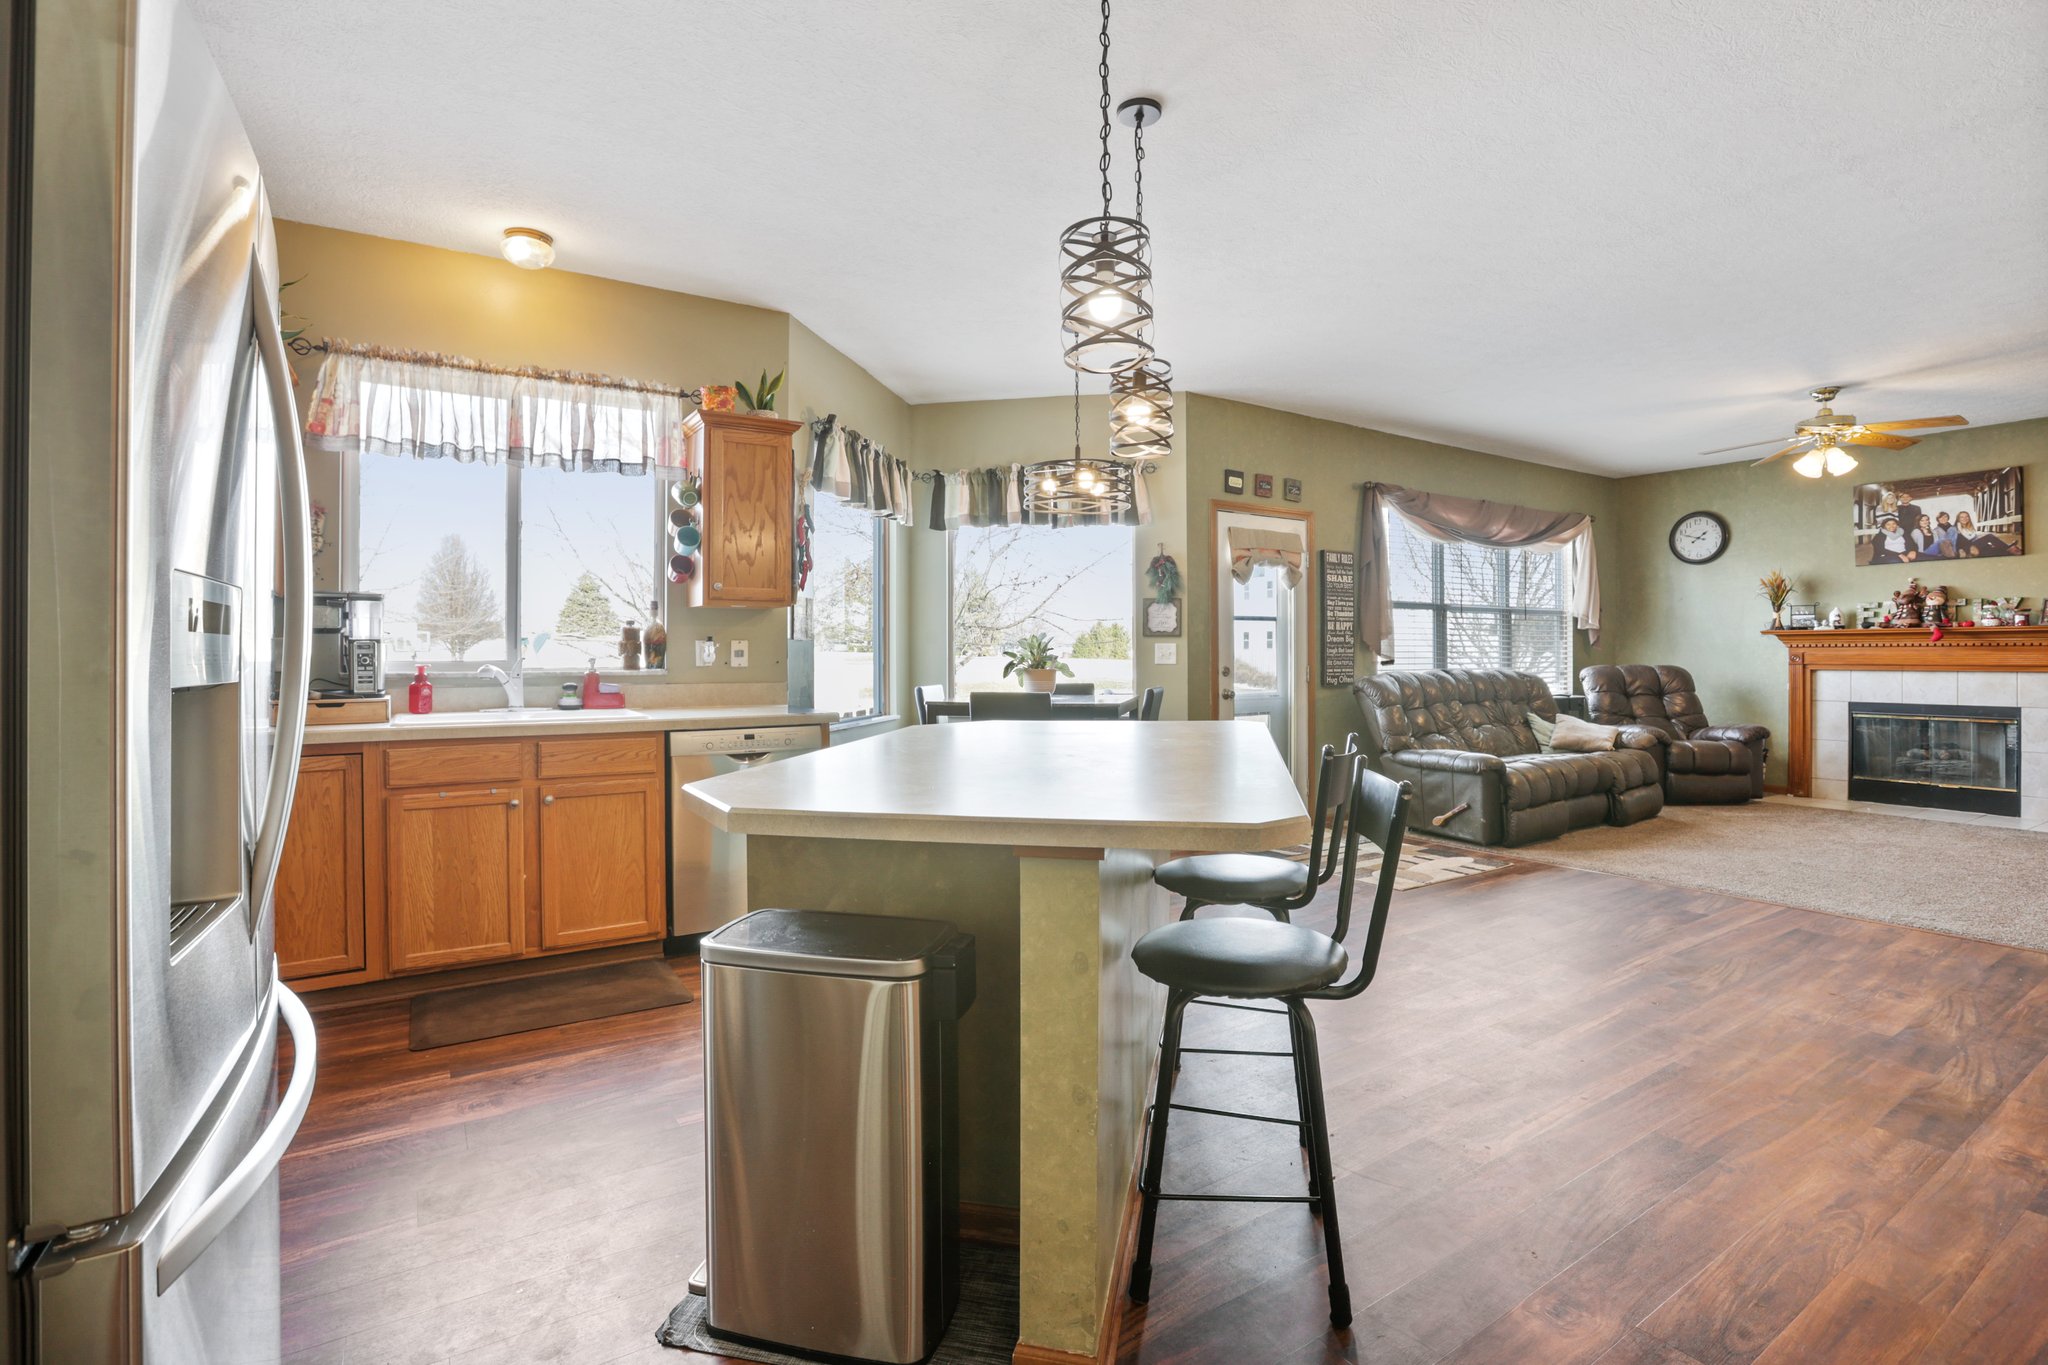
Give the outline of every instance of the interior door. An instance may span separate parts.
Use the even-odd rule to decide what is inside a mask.
[[[1215,693],[1218,718],[1260,725],[1269,733],[1300,786],[1310,773],[1309,640],[1308,520],[1304,517],[1218,507],[1212,514],[1213,561],[1216,566]],[[1254,565],[1246,582],[1239,582],[1232,572],[1229,533],[1233,528],[1283,532],[1302,541],[1304,571],[1299,585],[1290,585],[1279,566]]]

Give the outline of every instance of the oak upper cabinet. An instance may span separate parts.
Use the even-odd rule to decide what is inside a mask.
[[[277,876],[275,942],[280,973],[287,981],[363,969],[366,965],[363,847],[363,759],[361,754],[311,754],[301,759],[287,835]]]
[[[541,948],[560,949],[643,939],[663,931],[666,905],[663,788],[657,779],[642,777],[576,779],[541,783],[539,815]]]
[[[522,807],[523,787],[393,792],[386,801],[386,914],[390,968],[396,972],[448,967],[519,956],[526,948],[525,844],[526,812]]]
[[[801,422],[720,412],[692,412],[684,418],[689,463],[700,473],[702,486],[700,561],[690,589],[692,606],[782,607],[794,604],[793,544],[794,462],[791,439]]]

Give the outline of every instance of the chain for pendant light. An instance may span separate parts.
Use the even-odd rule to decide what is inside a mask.
[[[1102,0],[1097,72],[1098,82],[1100,209],[1095,216],[1070,225],[1061,236],[1061,328],[1065,336],[1064,359],[1073,369],[1103,374],[1150,355],[1149,244],[1142,222],[1114,215],[1111,148],[1112,124],[1109,68],[1111,4]]]
[[[1144,108],[1140,107],[1134,112],[1134,179],[1135,199],[1134,216],[1137,222],[1143,223],[1144,194],[1143,189],[1143,168],[1145,153],[1143,144]]]
[[[1101,8],[1102,24],[1099,36],[1100,52],[1098,66],[1100,89],[1099,101],[1100,123],[1099,139],[1100,143],[1099,170],[1101,181],[1102,216],[1105,220],[1111,217],[1112,192],[1110,139],[1111,135],[1111,100],[1109,84],[1109,53],[1111,43],[1109,29],[1111,11],[1110,0],[1102,0]]]

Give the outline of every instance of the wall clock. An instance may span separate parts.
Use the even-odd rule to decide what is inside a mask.
[[[1702,510],[1683,515],[1674,523],[1669,536],[1669,547],[1673,555],[1682,562],[1695,565],[1708,563],[1719,557],[1727,548],[1730,538],[1730,529],[1726,520],[1716,513]]]

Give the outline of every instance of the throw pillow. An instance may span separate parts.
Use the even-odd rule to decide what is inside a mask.
[[[1571,752],[1599,752],[1615,749],[1620,727],[1598,725],[1567,715],[1560,715],[1553,732],[1553,744],[1556,750]]]
[[[1554,752],[1553,737],[1556,726],[1555,722],[1548,720],[1533,712],[1526,714],[1526,723],[1542,752]]]

